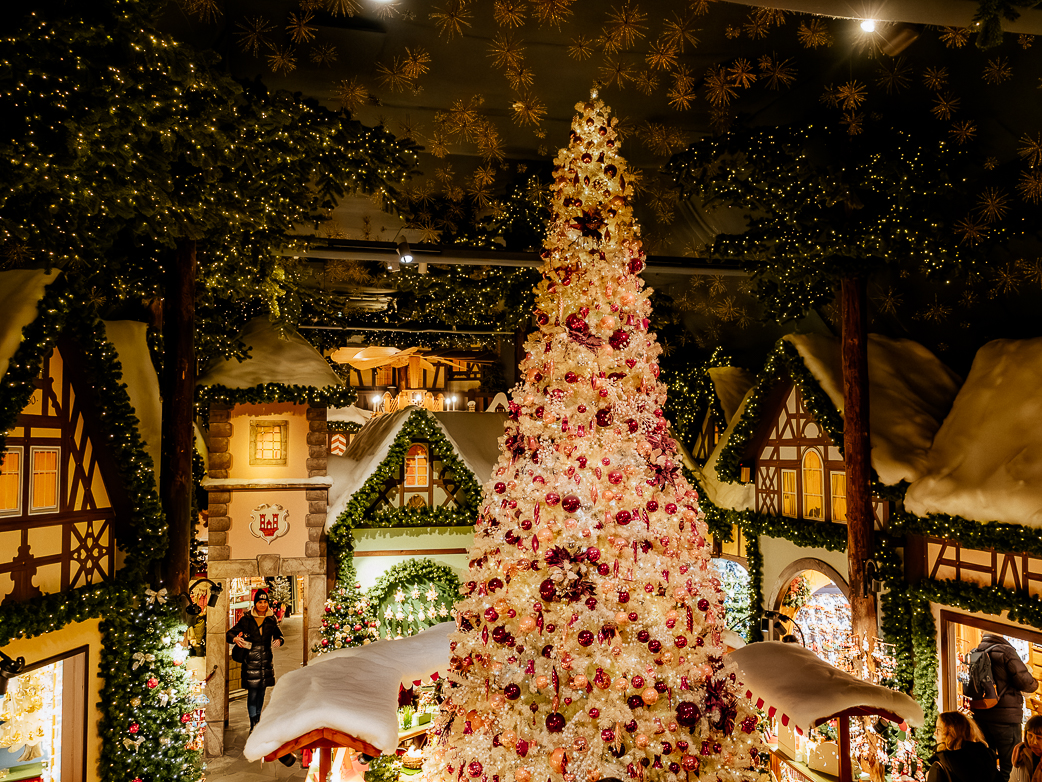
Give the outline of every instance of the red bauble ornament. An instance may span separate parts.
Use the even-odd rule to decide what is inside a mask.
[[[566,724],[566,718],[560,713],[555,712],[548,715],[546,719],[546,728],[548,732],[553,733],[562,732]]]
[[[157,679],[153,678],[149,678],[146,683],[149,689],[153,689],[157,687],[159,683]]]
[[[127,731],[132,734],[137,734],[139,731],[139,723],[131,723]]]

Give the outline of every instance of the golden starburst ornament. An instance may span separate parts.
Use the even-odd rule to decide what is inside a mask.
[[[694,13],[681,14],[677,12],[673,12],[672,18],[664,21],[661,39],[671,48],[683,54],[686,45],[690,44],[693,49],[699,46],[698,29],[695,25],[696,17]]]
[[[523,62],[525,49],[521,40],[515,34],[513,30],[503,32],[499,32],[493,38],[489,46],[489,55],[495,66],[503,69],[520,68]]]
[[[497,128],[491,121],[486,121],[477,134],[477,142],[479,153],[483,160],[489,163],[493,161],[502,161],[505,156],[502,139]]]
[[[1029,49],[1033,45],[1035,36],[1030,34],[1020,34],[1017,39],[1018,45],[1020,45],[1022,49]]]
[[[315,38],[317,27],[311,23],[314,17],[312,12],[308,11],[298,13],[289,13],[289,23],[286,28],[293,42],[299,44],[309,42]]]
[[[988,229],[979,219],[971,216],[968,216],[954,225],[954,229],[961,236],[959,244],[966,244],[972,247],[981,242],[987,233]]]
[[[771,90],[778,90],[783,86],[787,87],[795,81],[796,72],[791,58],[779,59],[775,53],[771,55],[764,55],[759,58],[758,65],[761,77]]]
[[[467,8],[465,0],[448,0],[443,6],[430,13],[430,19],[435,23],[440,35],[450,41],[458,35],[462,37],[464,29],[471,26],[471,11]]]
[[[315,45],[309,54],[309,58],[313,64],[323,67],[331,67],[338,59],[338,51],[335,44],[329,43],[325,44]]]
[[[986,223],[992,223],[1001,220],[1008,210],[1008,198],[1000,188],[992,187],[983,190],[978,200],[977,206],[979,214]]]
[[[495,20],[499,26],[511,28],[523,26],[525,19],[524,6],[522,0],[496,0],[494,4],[493,14]]]
[[[645,58],[650,67],[657,70],[668,70],[674,67],[677,62],[677,48],[663,37],[652,43]]]
[[[645,37],[647,14],[641,11],[637,5],[627,2],[620,6],[613,7],[609,13],[603,32],[605,38],[611,40],[615,50],[627,50],[633,47],[637,41]]]
[[[511,104],[511,108],[514,114],[514,122],[521,126],[534,125],[538,126],[547,112],[545,105],[534,96],[530,94],[526,94]]]
[[[532,70],[526,67],[519,66],[517,67],[508,67],[505,72],[506,77],[512,89],[516,92],[526,92],[534,84],[534,74]]]
[[[948,84],[949,76],[948,68],[944,66],[938,67],[927,67],[923,73],[923,83],[930,89],[936,91],[940,91]]]
[[[848,135],[853,136],[863,133],[863,122],[865,117],[864,113],[859,113],[852,111],[846,111],[841,120],[842,124],[847,126]]]
[[[752,40],[759,40],[767,37],[770,31],[770,26],[763,16],[756,12],[763,9],[752,9],[748,15],[743,25],[743,29],[747,36]]]
[[[952,136],[957,144],[961,146],[969,142],[975,137],[977,130],[975,123],[969,120],[955,122],[949,132]]]
[[[865,100],[867,96],[867,87],[856,80],[852,80],[837,87],[835,93],[838,102],[844,110],[849,111],[859,108]]]
[[[1023,172],[1017,186],[1017,188],[1021,196],[1022,200],[1032,204],[1037,204],[1042,198],[1042,170],[1034,169]]]
[[[1021,259],[1017,261],[1017,266],[1023,276],[1024,281],[1035,286],[1042,287],[1042,258],[1037,257],[1032,259]]]
[[[406,75],[411,79],[415,80],[426,74],[429,70],[429,64],[431,60],[430,54],[424,48],[407,48],[405,53],[403,65]]]
[[[281,72],[285,75],[296,69],[296,54],[294,49],[288,45],[284,47],[274,44],[270,44],[267,59],[269,68],[276,74]]]
[[[732,83],[741,88],[749,88],[756,82],[757,76],[754,72],[752,63],[747,58],[738,58],[727,68],[728,78]]]
[[[971,32],[968,28],[947,27],[943,27],[939,36],[941,41],[949,48],[960,48],[968,42]]]
[[[408,70],[403,57],[395,57],[390,65],[383,63],[378,63],[376,69],[378,79],[382,86],[396,92],[403,92],[412,87],[414,81],[408,74]]]
[[[258,57],[262,47],[268,47],[268,37],[274,29],[273,25],[262,16],[244,18],[236,27],[239,44],[243,51]]]
[[[641,92],[646,95],[652,95],[658,87],[658,77],[653,73],[649,71],[640,71],[634,78],[634,86]]]
[[[718,107],[727,106],[737,94],[733,85],[728,81],[726,68],[719,66],[710,68],[706,71],[705,78],[706,96],[711,105]]]
[[[997,267],[992,270],[992,280],[991,293],[993,297],[999,294],[1008,296],[1016,292],[1019,288],[1021,281],[1021,276],[1015,261],[1002,266]]]
[[[934,103],[930,110],[938,120],[950,120],[953,114],[961,103],[961,99],[953,95],[949,92],[944,92],[936,96]]]
[[[1038,134],[1033,139],[1029,134],[1025,134],[1019,141],[1020,146],[1018,150],[1018,154],[1027,161],[1031,167],[1037,167],[1042,161],[1042,134]]]
[[[337,97],[343,109],[349,112],[353,112],[367,102],[369,98],[369,92],[359,81],[357,77],[353,76],[349,79],[342,80],[337,86]]]
[[[1012,75],[1012,69],[1006,60],[1000,56],[988,60],[981,76],[985,82],[994,85],[1000,84],[1010,79]]]
[[[603,87],[607,88],[614,85],[623,90],[627,83],[632,80],[632,68],[621,57],[616,60],[606,59],[604,63],[599,70],[600,78]]]
[[[564,22],[570,19],[574,12],[570,7],[575,0],[532,0],[536,17],[540,26],[552,26],[559,29]]]
[[[824,46],[831,46],[833,41],[831,33],[825,20],[818,18],[813,18],[809,20],[801,23],[797,31],[797,36],[802,45],[806,48],[811,49],[815,49]]]
[[[587,60],[594,54],[594,44],[592,40],[582,35],[578,35],[571,43],[568,48],[568,53],[570,57],[579,61]]]
[[[899,57],[883,62],[878,69],[876,83],[885,90],[887,95],[899,93],[908,86],[911,80],[911,70],[904,57]]]
[[[896,315],[899,308],[903,302],[903,298],[893,287],[888,287],[875,301],[880,311],[886,314],[892,315]]]

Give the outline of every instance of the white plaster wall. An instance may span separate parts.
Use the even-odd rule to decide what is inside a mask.
[[[356,556],[354,562],[362,588],[369,589],[381,575],[393,566],[407,559],[418,557],[427,558],[452,568],[462,577],[467,569],[468,553],[422,553],[429,550],[440,549],[445,550],[462,549],[469,550],[473,541],[473,527],[444,527],[440,528],[420,527],[421,528],[360,529],[354,531],[355,554],[377,551],[403,551],[407,553],[376,556]]]
[[[763,559],[763,596],[765,609],[773,609],[772,598],[786,586],[781,583],[781,574],[790,564],[801,559],[816,559],[824,562],[845,576],[848,572],[846,551],[830,551],[819,548],[800,547],[784,539],[759,536],[759,543]]]

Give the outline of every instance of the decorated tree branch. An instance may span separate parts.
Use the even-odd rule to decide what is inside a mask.
[[[639,275],[645,259],[631,209],[627,165],[619,155],[615,121],[601,101],[578,104],[569,147],[559,152],[552,195],[553,217],[543,249],[543,278],[536,290],[535,316],[540,329],[528,341],[520,369],[524,380],[514,392],[500,458],[485,493],[457,617],[445,698],[425,772],[436,780],[476,779],[593,781],[606,777],[676,780],[758,779],[764,757],[755,714],[723,653],[723,593],[711,565],[707,531],[662,412],[666,389],[657,379],[660,348],[648,330],[650,304]]]

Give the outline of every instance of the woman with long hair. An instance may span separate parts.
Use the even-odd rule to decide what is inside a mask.
[[[927,782],[993,782],[998,775],[997,756],[987,745],[980,730],[971,718],[959,712],[951,711],[938,714],[935,733],[936,751],[930,760]]]
[[[1039,762],[1042,757],[1042,716],[1034,715],[1028,719],[1024,729],[1025,741],[1014,748],[1012,755],[1013,768],[1010,778],[1010,782],[1042,782],[1042,763]]]

